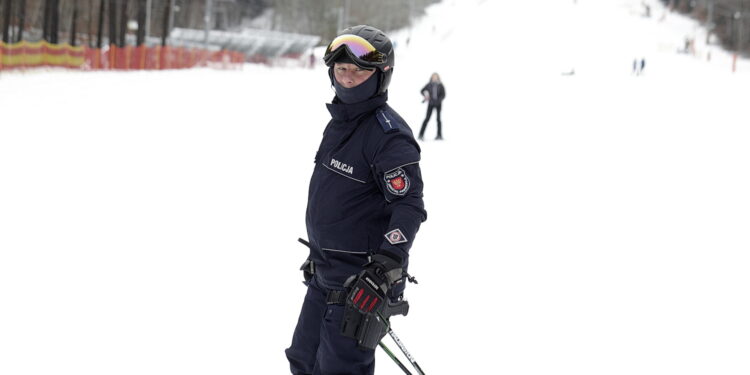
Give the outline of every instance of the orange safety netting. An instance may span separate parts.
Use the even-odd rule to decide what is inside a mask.
[[[131,46],[121,47],[112,46],[102,49],[89,48],[84,46],[71,46],[67,44],[51,44],[45,41],[35,42],[28,42],[24,41],[13,44],[6,44],[0,41],[0,69],[9,69],[43,67],[59,67],[88,70],[114,69],[124,70],[181,69],[206,66],[224,68],[234,68],[245,62],[245,56],[241,53],[230,51],[211,51],[200,49],[191,49],[179,47],[147,47],[143,46],[135,47]]]
[[[35,42],[29,42],[23,41],[13,44],[6,44],[0,41],[0,69],[8,69],[21,67],[28,68],[47,66],[74,68],[81,67],[84,63],[84,46],[73,47],[67,44],[51,44],[45,41]]]

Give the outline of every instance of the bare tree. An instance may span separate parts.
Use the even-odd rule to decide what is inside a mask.
[[[26,0],[18,0],[18,31],[16,39],[16,42],[20,42],[23,38],[23,33],[25,28],[26,22]]]
[[[2,28],[2,41],[5,43],[10,43],[10,33],[11,11],[11,4],[12,6],[11,0],[4,0],[3,5],[3,14],[2,21],[3,19]]]
[[[70,34],[70,39],[69,43],[71,46],[75,46],[77,41],[76,37],[77,35],[77,26],[79,9],[78,8],[78,0],[73,0],[73,9],[69,34]]]
[[[118,29],[117,26],[117,10],[118,0],[109,0],[108,9],[109,37],[109,42],[110,46],[115,45],[118,39],[117,34]]]
[[[53,44],[57,44],[58,40],[59,22],[59,0],[45,0],[44,11],[43,39]]]
[[[144,44],[145,39],[146,35],[146,26],[147,0],[138,0],[137,7],[137,19],[138,27],[136,39],[136,46],[140,46]]]
[[[101,49],[103,45],[103,36],[104,24],[106,4],[106,0],[100,0],[99,10],[99,14],[97,26],[97,36],[96,47]]]
[[[126,47],[126,41],[128,18],[127,12],[128,6],[128,0],[120,0],[120,5],[119,18],[118,25],[119,27],[117,43],[119,47]]]
[[[172,0],[165,0],[165,6],[163,14],[162,31],[162,44],[161,42],[162,47],[167,46],[167,40],[169,36],[171,24],[170,26],[170,19],[173,6]]]

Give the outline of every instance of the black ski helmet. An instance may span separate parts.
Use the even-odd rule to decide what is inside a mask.
[[[377,68],[380,72],[380,78],[378,94],[384,93],[388,88],[392,75],[395,57],[392,42],[382,31],[374,27],[365,25],[360,25],[347,28],[340,32],[336,38],[328,45],[324,57],[324,62],[329,68],[329,74],[332,84],[334,79],[333,72],[334,63],[345,54],[351,62],[360,67],[366,69]]]

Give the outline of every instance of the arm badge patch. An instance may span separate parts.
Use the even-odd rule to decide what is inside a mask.
[[[395,245],[400,243],[404,243],[408,242],[408,241],[400,229],[395,229],[385,234],[385,236],[387,240],[391,245]]]
[[[384,179],[386,183],[386,186],[389,192],[394,195],[401,196],[405,195],[408,191],[410,186],[410,182],[408,177],[405,172],[402,168],[397,168],[397,169],[384,173]]]

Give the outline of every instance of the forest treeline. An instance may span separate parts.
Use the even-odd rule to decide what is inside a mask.
[[[121,47],[130,44],[140,45],[147,42],[147,36],[160,38],[162,44],[166,44],[169,30],[176,27],[181,28],[204,29],[207,3],[211,8],[210,28],[214,30],[236,30],[246,27],[262,28],[270,30],[317,35],[322,37],[321,43],[325,43],[334,37],[341,26],[367,23],[388,31],[409,26],[410,20],[422,14],[427,6],[439,0],[271,0],[0,0],[0,32],[5,43],[45,40],[51,43],[87,44],[91,47],[99,47],[110,42]]]
[[[727,50],[734,51],[745,55],[750,53],[750,0],[660,0],[672,10],[687,14],[697,19],[703,23]]]

